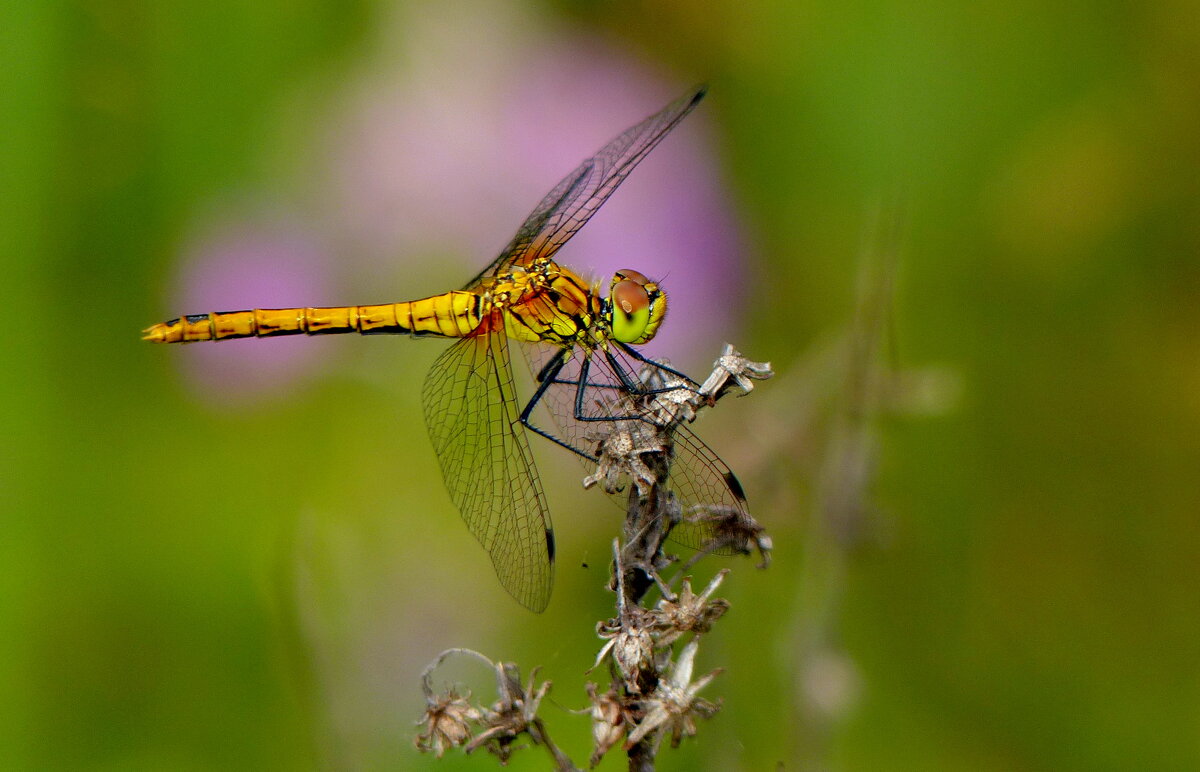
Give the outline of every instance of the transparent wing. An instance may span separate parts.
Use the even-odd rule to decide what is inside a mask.
[[[470,530],[490,555],[501,584],[519,603],[538,613],[545,609],[552,590],[554,544],[548,509],[523,428],[519,424],[507,340],[501,329],[459,340],[439,357],[425,379],[422,396],[427,425],[449,494]]]
[[[581,458],[590,471],[596,471],[594,458],[598,440],[613,428],[613,421],[595,419],[628,419],[636,412],[649,416],[664,402],[653,394],[639,397],[640,405],[635,412],[619,395],[629,393],[629,384],[639,385],[641,369],[657,367],[633,359],[615,347],[610,357],[599,351],[588,352],[577,346],[551,385],[545,391],[534,417],[540,412],[544,428],[588,458]],[[739,481],[722,459],[685,425],[678,425],[673,432],[673,451],[668,486],[675,494],[685,515],[701,511],[719,510],[749,519],[748,505]],[[682,523],[672,530],[670,540],[695,549],[704,549],[718,536],[710,523]],[[561,347],[540,344],[533,346],[523,346],[536,379],[550,358],[563,355]],[[612,496],[622,510],[626,505],[627,491]],[[578,399],[579,383],[587,370],[582,402]],[[717,554],[733,554],[733,550],[722,547],[712,551]],[[665,379],[677,378],[672,371],[662,371]],[[591,358],[585,369],[584,361]]]
[[[538,257],[550,257],[589,220],[638,163],[693,109],[707,91],[701,86],[693,89],[611,141],[568,175],[543,199],[520,227],[511,241],[495,260],[464,287],[475,287],[484,277],[493,275],[512,265],[527,265]]]

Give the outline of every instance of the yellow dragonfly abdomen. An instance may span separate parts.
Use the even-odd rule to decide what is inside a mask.
[[[453,291],[423,299],[388,304],[319,308],[259,309],[191,315],[156,324],[143,331],[143,339],[151,342],[170,343],[306,334],[310,335],[346,333],[427,335],[441,337],[466,337],[478,327],[483,317],[483,298],[474,292]]]

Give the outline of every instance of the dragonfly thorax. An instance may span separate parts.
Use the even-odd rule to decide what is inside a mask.
[[[606,315],[613,337],[622,343],[633,344],[645,343],[653,338],[665,315],[667,307],[667,296],[656,283],[637,271],[624,268],[614,274],[606,307]]]
[[[523,267],[517,266],[492,278],[483,307],[484,316],[499,311],[505,322],[506,333],[511,337],[523,341],[549,343],[570,346],[580,343],[602,318],[603,304],[598,293],[576,274],[546,258],[541,258]]]

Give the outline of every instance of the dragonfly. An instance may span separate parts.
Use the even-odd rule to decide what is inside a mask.
[[[593,464],[598,461],[597,433],[616,420],[652,420],[656,397],[646,371],[695,391],[699,384],[665,363],[645,358],[635,347],[654,338],[667,312],[667,294],[658,282],[631,268],[614,273],[607,292],[553,259],[557,252],[597,211],[642,159],[697,106],[706,90],[698,86],[610,141],[561,180],[540,202],[499,255],[460,289],[416,300],[372,305],[247,310],[186,315],[145,328],[143,340],[166,343],[349,333],[402,335],[457,339],[434,362],[421,388],[425,420],[449,495],[472,534],[488,552],[501,585],[521,604],[538,613],[547,607],[552,591],[555,543],[550,514],[526,432],[554,442]],[[746,514],[746,497],[738,480],[721,459],[685,426],[675,430],[669,486],[684,511],[709,506]],[[509,339],[521,344],[533,374],[533,395],[523,403],[518,400],[510,358]],[[712,544],[704,525],[673,530],[672,539],[700,550]],[[637,403],[643,412],[631,416],[629,405]]]

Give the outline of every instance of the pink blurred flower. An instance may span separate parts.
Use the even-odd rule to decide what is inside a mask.
[[[483,2],[467,13],[432,4],[403,17],[394,28],[400,39],[387,45],[406,54],[360,76],[332,120],[317,156],[327,164],[312,218],[247,216],[210,226],[187,250],[174,302],[185,312],[406,300],[456,288],[494,258],[528,213],[554,184],[612,137],[682,93],[691,84],[662,76],[650,66],[589,36],[542,30],[512,7]],[[702,103],[636,170],[595,217],[557,256],[560,262],[605,285],[615,269],[632,268],[661,281],[670,299],[668,318],[645,352],[688,368],[703,368],[733,331],[741,303],[741,244],[709,138],[710,108]],[[336,340],[284,338],[191,347],[183,360],[188,379],[205,395],[244,400],[269,395],[329,360]],[[330,292],[335,252],[339,285],[367,287],[371,296],[345,298]]]
[[[399,288],[418,295],[456,287],[493,259],[530,211],[553,185],[612,137],[682,93],[691,84],[665,78],[645,64],[590,37],[525,34],[541,44],[525,46],[518,19],[492,18],[472,40],[472,30],[445,26],[437,16],[406,19],[403,47],[409,54],[402,71],[377,74],[370,85],[357,90],[331,138],[331,205],[343,233],[358,244],[357,253],[420,263],[449,255],[461,256],[459,265],[435,271],[446,286]],[[708,135],[708,110],[703,103],[637,169],[591,221],[557,256],[558,261],[605,285],[614,270],[631,267],[663,282],[670,299],[668,319],[646,353],[702,363],[731,335],[741,303],[741,244]],[[417,268],[411,275],[428,276],[429,268]]]
[[[172,301],[179,313],[194,313],[331,304],[331,284],[327,276],[329,260],[317,237],[304,227],[285,218],[246,219],[213,223],[200,233],[186,252]],[[187,383],[206,400],[225,402],[275,397],[294,389],[300,377],[330,361],[330,341],[323,339],[280,338],[264,342],[250,339],[189,346],[185,355],[179,357]]]

